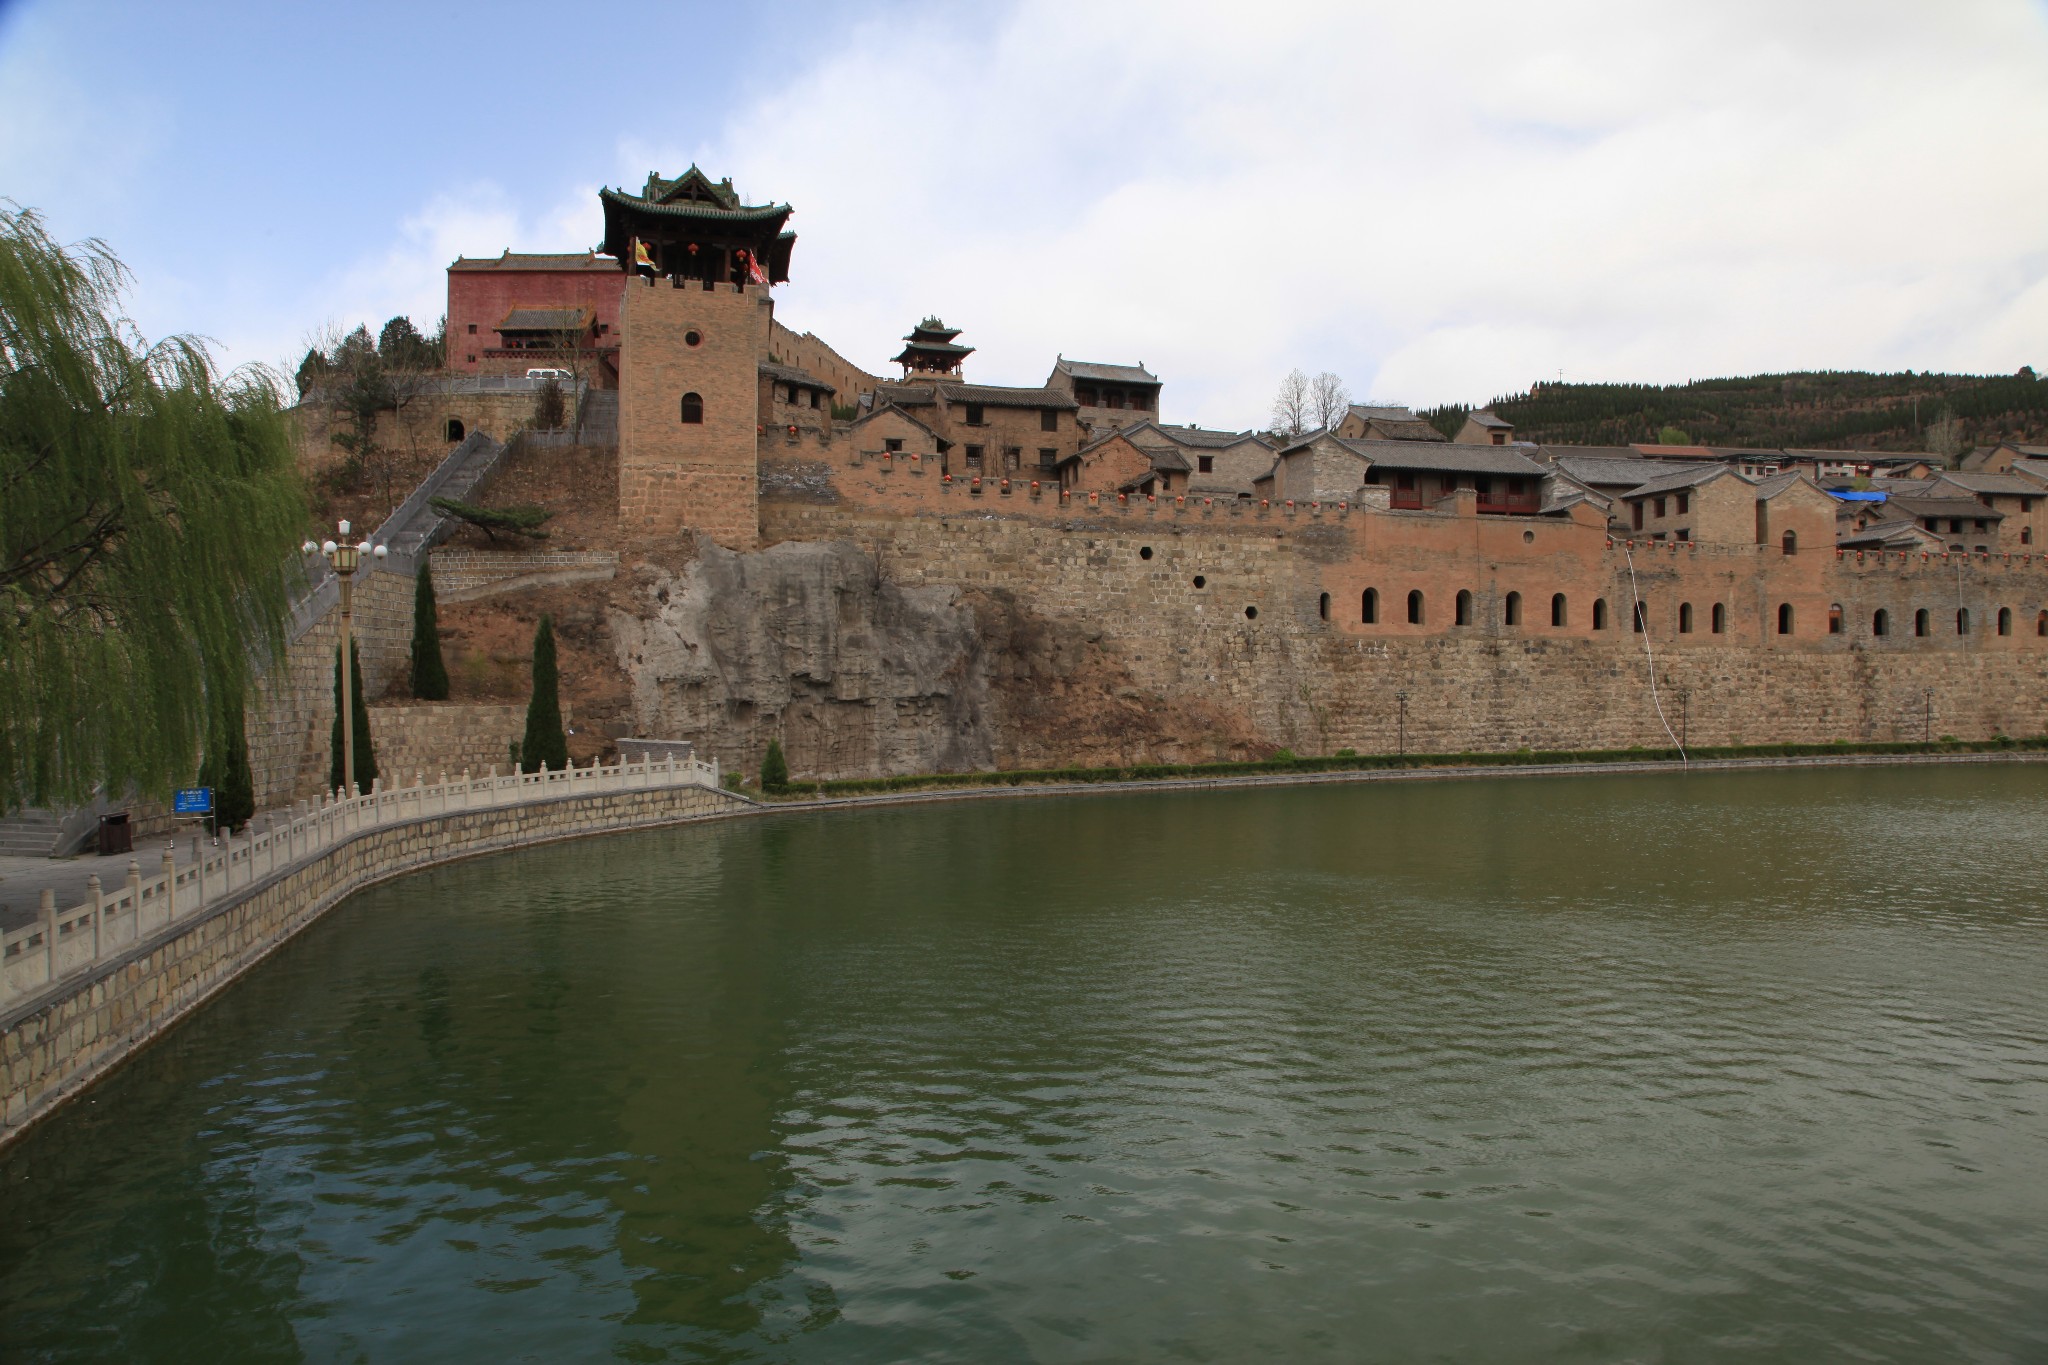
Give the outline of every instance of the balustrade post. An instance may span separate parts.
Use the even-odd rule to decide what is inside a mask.
[[[203,909],[205,902],[205,853],[199,835],[195,833],[192,838],[192,848],[195,874],[194,911]]]
[[[92,908],[92,960],[97,962],[101,949],[101,923],[104,907],[104,892],[98,875],[95,871],[89,875],[87,884],[89,901]]]
[[[58,919],[54,889],[46,887],[40,892],[39,917],[41,922],[45,946],[46,982],[54,982],[57,978],[57,966],[55,950],[57,937]]]
[[[131,857],[127,872],[126,884],[130,902],[133,928],[131,942],[140,940],[142,936],[142,881],[138,859]]]
[[[164,848],[162,860],[165,890],[164,922],[167,924],[175,919],[177,903],[176,895],[175,840],[167,840]]]

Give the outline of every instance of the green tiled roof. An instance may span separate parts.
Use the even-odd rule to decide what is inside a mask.
[[[602,201],[636,213],[690,220],[727,223],[769,223],[785,217],[792,211],[789,205],[738,206],[727,208],[696,201],[660,203],[605,187],[600,193]]]

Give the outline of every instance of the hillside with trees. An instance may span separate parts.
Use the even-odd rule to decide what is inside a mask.
[[[1688,443],[1735,447],[1924,450],[1953,445],[1950,455],[2006,439],[2048,444],[2048,383],[2025,367],[2012,376],[1977,376],[1918,373],[1809,372],[1701,380],[1674,386],[1541,383],[1524,393],[1495,398],[1490,408],[1515,425],[1517,438],[1555,444],[1622,445],[1683,436]],[[1469,408],[1449,404],[1422,414],[1447,435],[1456,433]]]

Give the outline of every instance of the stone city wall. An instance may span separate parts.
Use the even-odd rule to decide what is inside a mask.
[[[64,1099],[126,1059],[350,893],[375,882],[451,859],[593,834],[655,827],[725,814],[745,807],[743,800],[708,785],[585,795],[425,818],[375,828],[267,879],[103,964],[69,993],[0,1015],[0,1144],[9,1140]]]
[[[946,495],[951,515],[880,516],[795,500],[763,503],[764,540],[850,541],[871,556],[880,579],[901,588],[1000,593],[1049,629],[1085,639],[1109,657],[1148,712],[1239,716],[1268,742],[1303,752],[1613,747],[1667,744],[1666,726],[1692,743],[1716,744],[2048,734],[2048,566],[2038,557],[1838,557],[1832,550],[1787,556],[1770,547],[1610,543],[1603,526],[1568,519],[1486,518],[1440,512],[1070,510],[1056,521],[1001,515],[993,499]],[[1047,759],[1059,754],[1056,733],[1030,746]],[[1407,620],[1408,593],[1421,593],[1420,621]],[[1376,621],[1362,620],[1367,591],[1377,594]],[[1639,594],[1646,630],[1629,628]],[[1929,612],[1929,634],[1912,633],[1920,610]]]
[[[518,704],[407,701],[370,707],[370,721],[379,770],[387,787],[436,782],[461,775],[482,776],[491,771],[511,772],[510,745],[524,736],[526,706]]]

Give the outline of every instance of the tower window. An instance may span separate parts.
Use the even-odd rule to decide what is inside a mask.
[[[1473,598],[1469,590],[1460,590],[1455,599],[1455,624],[1461,626],[1471,625]]]
[[[1329,621],[1331,598],[1329,592],[1320,593],[1318,605],[1319,618],[1324,621]]]
[[[1830,606],[1828,614],[1828,633],[1832,635],[1840,635],[1843,631],[1843,607],[1837,603]]]
[[[1787,556],[1797,555],[1797,538],[1795,533],[1787,530],[1781,538],[1781,545],[1782,553]]]
[[[467,334],[472,335],[478,334],[478,325],[474,323],[470,323],[467,327]]]
[[[1889,629],[1889,619],[1888,612],[1884,609],[1879,609],[1874,612],[1872,620],[1872,634],[1876,637],[1883,637],[1888,635]]]
[[[1504,608],[1504,624],[1508,626],[1520,626],[1522,622],[1522,602],[1520,592],[1511,592],[1505,597]]]
[[[693,329],[685,332],[683,339],[686,345],[693,348],[700,345],[703,338],[699,331]]]
[[[1961,635],[1968,635],[1970,628],[1970,615],[1967,609],[1959,609],[1956,614],[1956,634]]]
[[[703,421],[703,401],[701,395],[695,392],[688,392],[683,395],[680,402],[680,419],[683,424],[701,425]]]
[[[1929,612],[1925,609],[1918,609],[1915,614],[1914,623],[1914,633],[1916,637],[1927,637],[1930,632]]]
[[[1593,605],[1592,620],[1592,628],[1596,630],[1603,630],[1607,628],[1608,607],[1604,599],[1596,599]]]
[[[1551,606],[1551,623],[1553,627],[1560,628],[1564,627],[1568,624],[1567,601],[1565,594],[1553,594]]]
[[[2012,634],[2012,613],[2010,608],[2001,607],[1998,612],[1996,620],[1997,635],[2008,636]]]
[[[1407,618],[1409,624],[1420,625],[1424,623],[1424,596],[1418,589],[1408,593],[1407,604]]]
[[[1790,635],[1794,633],[1794,617],[1793,608],[1790,603],[1780,603],[1777,614],[1777,633],[1781,635]]]
[[[1726,632],[1726,609],[1725,604],[1715,603],[1711,611],[1711,632],[1718,635]]]
[[[1367,587],[1362,594],[1361,601],[1361,624],[1376,624],[1378,611],[1378,594],[1376,589]]]
[[[1680,604],[1678,623],[1678,629],[1681,634],[1693,633],[1693,607],[1688,601]]]

